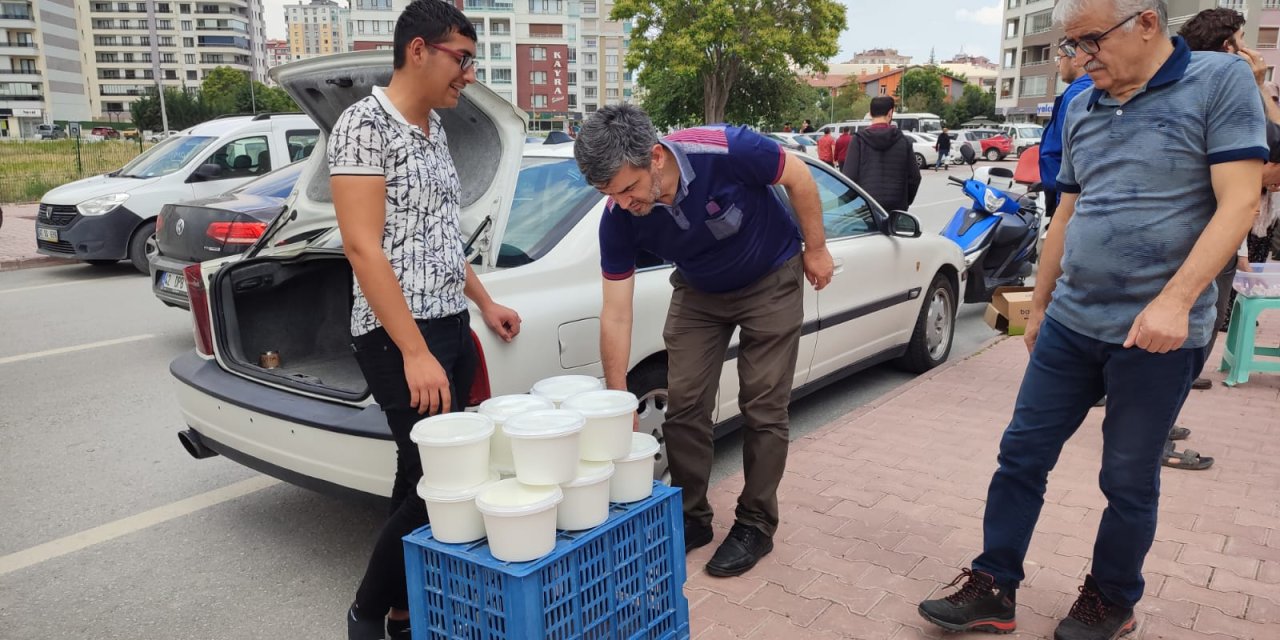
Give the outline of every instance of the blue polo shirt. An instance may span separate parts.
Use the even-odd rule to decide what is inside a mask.
[[[1040,181],[1045,190],[1057,191],[1056,178],[1060,170],[1063,144],[1063,127],[1068,107],[1074,98],[1093,86],[1092,79],[1085,73],[1071,83],[1055,100],[1050,119],[1043,130],[1039,154]]]
[[[1191,52],[1181,37],[1173,38],[1174,52],[1145,86],[1123,105],[1098,88],[1070,103],[1065,125],[1062,167],[1057,179],[1059,192],[1079,194],[1074,213],[1067,227],[1062,269],[1047,314],[1074,331],[1107,343],[1123,344],[1136,316],[1155,299],[1183,264],[1217,209],[1210,171],[1214,164],[1267,157],[1264,110],[1249,65],[1238,56],[1213,52]],[[1186,348],[1204,347],[1212,339],[1217,287],[1209,286],[1191,308]]]
[[[693,288],[708,293],[730,292],[750,285],[783,264],[800,250],[800,232],[790,213],[770,187],[781,178],[786,155],[777,143],[746,128],[717,125],[678,131],[660,140],[675,158],[680,171],[679,187],[672,206],[657,204],[648,215],[636,216],[612,201],[608,202],[599,229],[602,269],[605,279],[623,280],[633,275],[638,252],[644,250],[672,262]]]

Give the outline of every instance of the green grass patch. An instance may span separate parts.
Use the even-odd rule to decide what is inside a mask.
[[[48,190],[83,178],[90,177],[116,170],[142,153],[136,140],[125,141],[113,140],[89,142],[81,141],[78,150],[75,139],[0,142],[0,202],[17,203],[38,201]],[[143,148],[149,148],[152,144],[144,143]]]

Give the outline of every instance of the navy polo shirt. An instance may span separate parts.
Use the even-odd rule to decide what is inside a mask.
[[[1267,159],[1264,109],[1249,65],[1239,56],[1213,52],[1191,52],[1181,37],[1173,38],[1174,51],[1148,83],[1123,104],[1097,88],[1071,102],[1066,117],[1061,171],[1057,178],[1059,192],[1080,194],[1067,228],[1062,271],[1046,314],[1074,331],[1103,342],[1122,345],[1137,315],[1159,295],[1183,264],[1218,208],[1211,177],[1212,165],[1246,159]],[[1195,301],[1189,317],[1187,348],[1204,347],[1212,339],[1217,289],[1212,285]]]
[[[786,155],[777,143],[743,127],[717,125],[677,131],[660,141],[673,155],[681,172],[678,190],[672,205],[656,204],[648,215],[635,215],[612,201],[608,202],[599,229],[602,269],[605,279],[623,280],[633,275],[638,252],[644,250],[673,263],[688,283],[697,290],[710,293],[730,292],[751,284],[783,264],[800,251],[800,232],[793,218],[771,188],[781,177]]]

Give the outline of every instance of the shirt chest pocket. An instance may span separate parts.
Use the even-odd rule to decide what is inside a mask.
[[[743,212],[736,202],[738,194],[731,192],[725,192],[708,201],[706,205],[706,225],[708,229],[717,240],[724,240],[736,234],[740,231],[743,221]]]

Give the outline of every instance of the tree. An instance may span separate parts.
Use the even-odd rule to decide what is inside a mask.
[[[946,95],[941,78],[941,70],[937,67],[918,67],[906,71],[903,76],[895,95],[902,106],[899,110],[905,112],[932,112],[936,113],[944,109],[946,104],[945,99]]]
[[[949,125],[957,126],[966,121],[978,117],[985,117],[989,119],[996,119],[995,110],[995,96],[993,92],[984,90],[976,85],[965,85],[962,97],[954,103],[946,118]]]
[[[826,91],[810,87],[789,70],[744,70],[731,92],[722,122],[748,125],[764,130],[780,130],[784,121],[799,125],[805,118],[820,124],[828,119],[829,107]],[[689,127],[703,122],[704,85],[696,75],[667,69],[646,68],[637,79],[645,89],[641,105],[659,130]]]
[[[198,97],[179,89],[170,87],[165,89],[165,108],[168,118],[169,130],[181,130],[205,121],[217,115],[213,108]],[[157,94],[153,88],[150,93],[131,104],[131,115],[134,126],[141,130],[159,131],[164,126],[160,108],[160,102]]]
[[[753,72],[768,74],[781,70],[826,70],[825,60],[838,53],[837,38],[846,26],[845,6],[835,0],[708,0],[700,3],[683,0],[618,0],[609,16],[612,20],[633,21],[630,50],[627,57],[628,69],[667,69],[683,77],[694,76],[702,85],[702,120],[705,124],[722,122],[734,87],[742,76]]]
[[[248,90],[248,77],[246,73],[229,67],[221,66],[209,72],[204,79],[200,89],[203,100],[217,109],[219,114],[232,113],[236,111],[236,103],[241,90]]]

